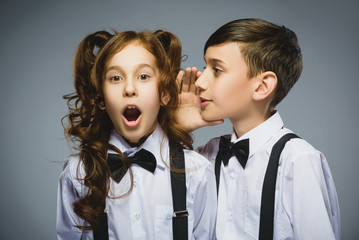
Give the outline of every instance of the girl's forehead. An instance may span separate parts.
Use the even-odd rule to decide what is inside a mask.
[[[144,66],[147,66],[151,68],[156,72],[158,70],[157,63],[155,56],[149,51],[148,51],[146,47],[141,44],[136,44],[138,43],[133,44],[131,43],[126,46],[122,49],[114,54],[108,61],[106,68],[106,71],[113,69],[131,70],[137,69]]]
[[[152,52],[151,53],[151,48],[144,43],[141,42],[137,40],[138,41],[134,41],[130,42],[122,47],[123,48],[118,49],[112,57],[114,57],[114,55],[120,54],[124,54],[125,56],[132,55],[137,55],[140,57],[145,56],[151,58],[153,58],[155,61],[156,63],[156,58]]]
[[[136,39],[137,40],[132,40],[119,45],[117,49],[114,54],[118,53],[125,50],[125,49],[130,48],[140,48],[144,49],[148,51],[147,47],[146,47],[145,43],[142,42]]]

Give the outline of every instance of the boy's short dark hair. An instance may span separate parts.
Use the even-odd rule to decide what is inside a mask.
[[[212,34],[205,44],[204,52],[205,54],[208,47],[228,42],[238,42],[242,56],[249,68],[248,77],[253,77],[265,71],[273,71],[277,76],[278,81],[274,97],[270,105],[274,107],[286,96],[299,78],[303,68],[301,51],[296,34],[292,31],[284,26],[279,26],[261,19],[247,18],[249,19],[241,19],[232,21],[224,25]]]

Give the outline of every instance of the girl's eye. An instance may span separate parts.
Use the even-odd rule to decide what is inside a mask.
[[[150,76],[146,74],[142,74],[137,78],[140,80],[147,80]]]
[[[114,82],[119,81],[123,80],[122,77],[118,76],[114,76],[110,77],[111,82],[112,81],[116,81]]]

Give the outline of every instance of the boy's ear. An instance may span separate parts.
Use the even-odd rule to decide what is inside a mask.
[[[277,77],[275,73],[271,71],[266,71],[256,76],[257,79],[256,84],[257,82],[256,88],[253,95],[253,99],[256,101],[260,101],[265,99],[269,97],[273,92],[274,94],[277,84]]]
[[[160,102],[161,100],[161,106],[166,106],[170,100],[170,96],[168,92],[166,91],[165,91],[161,93],[161,97]]]

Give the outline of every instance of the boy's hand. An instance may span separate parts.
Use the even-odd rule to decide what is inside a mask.
[[[198,90],[195,85],[195,81],[202,73],[195,67],[190,68],[186,68],[185,71],[181,70],[177,76],[177,83],[180,89],[179,102],[179,108],[176,114],[176,118],[179,124],[180,124],[189,132],[191,132],[202,127],[207,126],[211,126],[223,123],[223,120],[211,121],[207,121],[202,118],[201,114],[201,110],[200,99],[198,95]]]

